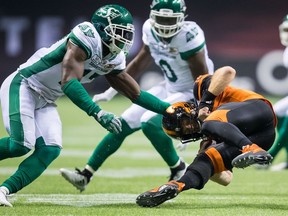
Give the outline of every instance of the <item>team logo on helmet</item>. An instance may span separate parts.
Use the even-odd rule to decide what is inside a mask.
[[[96,15],[97,15],[104,18],[110,17],[111,21],[112,20],[118,17],[122,16],[121,12],[118,10],[114,8],[110,8],[104,7],[106,8],[102,8],[98,11],[97,11]]]

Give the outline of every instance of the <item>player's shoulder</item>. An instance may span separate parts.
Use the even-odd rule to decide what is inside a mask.
[[[71,41],[75,44],[83,49],[87,54],[87,56],[91,56],[94,52],[98,52],[100,48],[99,47],[100,43],[101,45],[101,40],[100,36],[95,28],[92,23],[86,21],[81,23],[80,23],[74,27],[68,37],[70,41]]]
[[[152,26],[150,20],[151,19],[147,19],[144,23],[142,27],[142,28],[143,33],[147,33],[146,34],[151,31]]]
[[[193,35],[194,37],[198,36],[202,36],[203,35],[203,31],[199,25],[195,22],[191,21],[185,21],[182,26],[181,30],[178,35],[179,38],[182,39],[190,35]]]
[[[72,30],[72,34],[73,33],[78,36],[86,37],[95,38],[98,36],[98,33],[92,23],[86,21],[81,23],[80,23],[75,26]]]

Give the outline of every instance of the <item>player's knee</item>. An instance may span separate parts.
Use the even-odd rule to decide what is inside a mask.
[[[202,153],[201,153],[194,159],[193,163],[188,166],[187,171],[193,173],[193,174],[198,176],[199,180],[197,185],[194,185],[194,188],[200,190],[201,190],[208,181],[211,176],[213,173],[213,167],[209,158],[206,154]]]
[[[162,118],[162,116],[161,115],[157,115],[155,116],[150,119],[146,121],[142,121],[141,123],[141,127],[144,133],[146,132],[144,131],[158,130],[162,130],[161,124]]]
[[[43,164],[47,167],[60,155],[61,149],[59,146],[49,146],[45,145],[35,149],[34,153]]]
[[[22,156],[26,154],[30,151],[30,149],[21,144],[14,142],[10,140],[9,149],[10,152],[13,157],[18,157]]]
[[[122,127],[122,131],[119,133],[114,135],[117,137],[124,137],[124,138],[136,131],[138,130],[136,129],[132,129],[125,120],[121,118]]]

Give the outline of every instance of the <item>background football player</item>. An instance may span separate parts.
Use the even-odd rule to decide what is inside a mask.
[[[193,98],[193,82],[199,75],[213,72],[213,63],[208,57],[204,33],[200,27],[194,22],[184,20],[186,16],[185,12],[186,8],[184,0],[153,0],[151,6],[150,18],[144,23],[142,31],[143,46],[136,57],[130,62],[125,71],[135,77],[147,69],[154,61],[161,69],[164,75],[165,81],[147,91],[168,103],[173,103],[179,101],[186,101]],[[104,161],[120,147],[126,137],[140,128],[170,168],[171,172],[170,180],[179,178],[184,172],[186,168],[186,164],[180,159],[173,145],[173,141],[163,131],[161,125],[161,120],[162,116],[154,112],[150,112],[136,105],[131,105],[121,116],[122,132],[117,134],[113,133],[108,133],[98,145],[89,159],[86,166],[82,171],[78,170],[75,172],[62,168],[60,171],[65,179],[74,185],[80,192],[84,190],[94,172],[97,171]],[[106,100],[110,100],[117,92],[111,88],[104,93],[93,97],[95,101]]]
[[[51,162],[57,158],[62,147],[62,127],[55,103],[56,99],[65,94],[77,106],[91,116],[110,132],[119,133],[122,129],[120,119],[113,114],[102,110],[90,97],[81,83],[89,82],[99,75],[104,75],[110,84],[133,102],[159,113],[163,113],[170,104],[162,101],[147,92],[141,91],[139,86],[132,77],[123,71],[126,65],[125,57],[133,43],[134,29],[131,14],[123,7],[116,5],[107,5],[96,10],[92,17],[92,22],[84,22],[79,24],[65,37],[48,48],[43,48],[34,53],[31,57],[4,81],[1,87],[1,102],[4,125],[10,137],[0,138],[0,160],[22,156],[34,149],[32,154],[22,161],[15,173],[0,185],[0,205],[11,206],[6,196],[10,193],[15,193],[32,182],[41,175]]]
[[[269,153],[273,156],[274,160],[277,154],[278,154],[280,150],[284,148],[285,150],[286,161],[279,164],[271,167],[271,170],[276,171],[282,170],[284,169],[288,169],[288,98],[287,96],[275,103],[274,105],[274,109],[278,119],[277,130],[277,137],[273,145],[269,151]],[[286,47],[283,54],[283,62],[284,66],[288,69],[288,15],[287,15],[283,18],[283,22],[279,25],[280,40],[282,44],[282,45]]]
[[[275,136],[276,117],[270,102],[262,96],[254,92],[230,87],[229,83],[234,79],[236,72],[232,67],[227,66],[216,70],[213,76],[209,75],[200,76],[196,81],[194,87],[194,92],[195,98],[200,101],[198,109],[191,112],[190,108],[186,108],[180,105],[181,109],[177,109],[178,103],[174,104],[165,111],[167,112],[163,117],[163,126],[168,135],[175,136],[183,140],[198,138],[203,134],[209,143],[202,143],[199,154],[189,166],[185,174],[178,181],[171,181],[161,186],[140,194],[136,200],[137,204],[144,207],[153,207],[175,197],[181,192],[192,188],[201,190],[211,177],[217,174],[216,179],[222,178],[219,174],[227,171],[232,171],[232,167],[244,168],[255,163],[260,164],[266,164],[270,162],[272,158],[265,150],[269,149],[273,143]],[[175,120],[174,111],[180,111],[179,118]],[[211,145],[208,140],[215,140],[218,144]],[[232,181],[227,178],[227,182]]]

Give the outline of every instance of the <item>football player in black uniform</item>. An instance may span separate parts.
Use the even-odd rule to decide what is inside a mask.
[[[232,171],[232,167],[243,168],[256,163],[259,164],[269,164],[273,157],[267,151],[271,146],[275,138],[275,134],[276,118],[271,103],[261,95],[254,92],[235,88],[228,84],[234,79],[236,72],[233,68],[227,66],[219,69],[212,75],[202,75],[195,81],[194,90],[195,98],[200,102],[198,108],[193,104],[185,102],[176,103],[168,107],[162,121],[164,130],[167,134],[184,142],[202,139],[199,152],[195,159],[189,166],[183,177],[176,181],[171,181],[165,184],[143,193],[137,197],[136,203],[143,207],[153,207],[175,197],[181,192],[192,188],[201,190],[211,177],[216,177],[216,182],[221,181],[222,176],[218,174],[228,171]],[[227,184],[231,181],[232,177],[226,180]]]

